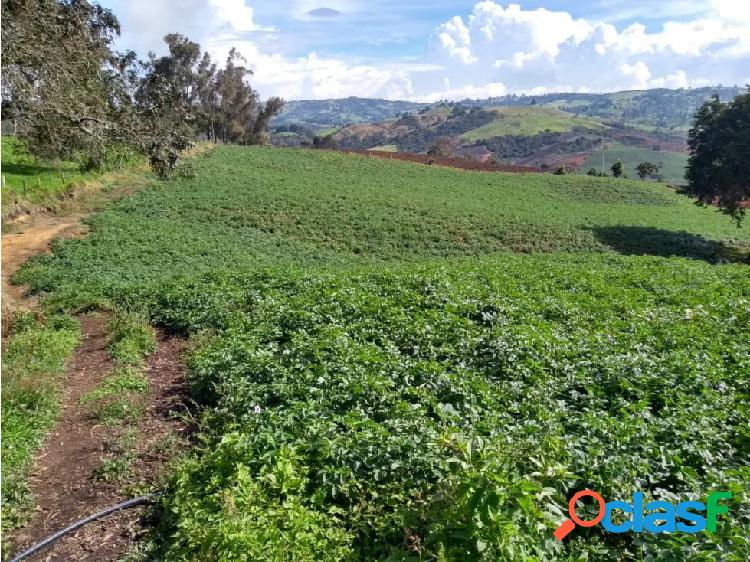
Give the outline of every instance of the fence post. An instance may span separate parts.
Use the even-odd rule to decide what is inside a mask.
[[[25,196],[26,195],[27,189],[27,182],[25,178],[21,181],[23,182],[22,192]]]

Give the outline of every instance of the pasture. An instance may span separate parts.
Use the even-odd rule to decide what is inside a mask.
[[[581,166],[578,171],[585,174],[592,167],[600,172],[603,159],[605,172],[611,174],[611,167],[617,160],[621,160],[624,165],[625,173],[631,178],[638,179],[636,167],[641,162],[648,161],[660,165],[660,175],[664,181],[674,185],[681,185],[685,183],[685,168],[687,164],[687,155],[678,152],[662,151],[657,151],[615,143],[603,151],[594,151]]]
[[[82,174],[78,163],[71,161],[63,161],[51,163],[41,163],[25,152],[24,145],[13,136],[2,136],[2,174],[5,181],[2,192],[2,201],[4,205],[8,204],[14,196],[32,202],[39,202],[52,195],[62,193],[73,184],[92,177],[92,174]]]
[[[560,132],[569,131],[576,127],[582,127],[590,129],[602,129],[607,128],[598,119],[587,117],[580,117],[574,114],[551,107],[535,106],[512,106],[489,108],[495,115],[495,119],[489,123],[460,135],[461,138],[471,142],[506,135],[533,135],[549,131],[554,132]]]

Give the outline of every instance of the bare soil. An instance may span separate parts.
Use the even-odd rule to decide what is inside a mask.
[[[21,224],[13,226],[13,231],[2,234],[2,285],[3,305],[29,308],[36,304],[35,300],[24,299],[24,293],[23,288],[12,284],[12,276],[20,266],[32,256],[43,253],[49,253],[52,240],[59,237],[72,237],[81,236],[85,231],[85,227],[80,223],[84,215],[75,214],[62,217],[47,215],[38,215]]]
[[[428,165],[442,166],[474,171],[495,172],[540,173],[540,169],[529,166],[513,165],[505,165],[487,161],[479,161],[456,158],[447,158],[414,153],[400,152],[390,152],[370,150],[344,150],[344,152],[376,157],[386,159],[390,159],[413,162]]]
[[[123,427],[102,425],[80,402],[81,397],[101,383],[114,366],[106,350],[106,318],[102,315],[85,315],[80,318],[83,339],[67,369],[67,386],[61,406],[61,415],[55,429],[48,437],[36,457],[29,484],[35,500],[39,506],[28,525],[14,533],[11,541],[19,552],[40,541],[54,532],[96,512],[133,497],[133,492],[123,493],[124,489],[137,487],[143,489],[158,483],[164,476],[164,468],[185,442],[188,426],[180,415],[186,402],[185,369],[181,357],[187,342],[159,333],[157,350],[149,357],[147,370],[150,386],[147,406],[144,415],[131,426],[137,431],[136,460],[126,481],[109,482],[95,477],[110,444],[123,431]],[[129,551],[147,529],[146,508],[138,508],[114,514],[86,526],[49,547],[36,556],[37,560],[113,561],[119,559]]]

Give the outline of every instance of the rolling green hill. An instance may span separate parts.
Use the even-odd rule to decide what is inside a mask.
[[[608,93],[556,93],[530,96],[524,95],[511,95],[479,100],[462,100],[463,105],[487,108],[499,106],[529,106],[533,101],[536,105],[559,109],[583,116],[616,121],[633,126],[651,129],[686,131],[697,108],[717,92],[723,100],[731,99],[743,91],[741,87],[727,87],[717,86],[676,90],[662,89]],[[306,123],[319,125],[343,126],[355,123],[376,122],[395,117],[404,112],[415,112],[425,107],[439,107],[441,103],[431,105],[410,102],[360,98],[353,97],[331,100],[305,100],[288,102],[282,114],[274,119],[273,126],[294,123]]]
[[[685,167],[687,163],[687,156],[682,153],[663,151],[659,151],[615,144],[602,151],[594,151],[579,169],[579,173],[585,173],[591,167],[600,170],[602,166],[602,155],[604,155],[604,169],[608,174],[611,167],[617,160],[621,160],[629,177],[637,178],[636,166],[640,163],[646,161],[661,164],[660,174],[664,181],[677,185],[684,184]]]
[[[79,310],[99,306],[140,313],[169,332],[193,337],[187,379],[201,422],[194,449],[178,463],[156,506],[158,523],[143,558],[163,560],[414,560],[416,546],[422,560],[570,560],[707,559],[720,550],[732,561],[746,560],[750,547],[743,509],[748,504],[747,377],[750,367],[750,276],[746,262],[750,235],[714,210],[699,208],[661,184],[570,175],[479,173],[322,151],[223,146],[194,160],[195,177],[178,177],[117,202],[90,218],[87,238],[55,242],[52,254],[34,258],[15,277],[46,296],[47,310]],[[714,534],[637,534],[625,541],[616,535],[576,531],[562,546],[551,535],[564,518],[568,497],[584,485],[609,498],[626,498],[641,490],[649,499],[702,498],[709,490],[730,489],[735,493]]]
[[[606,126],[596,119],[578,117],[573,114],[549,107],[535,105],[520,107],[516,106],[489,108],[495,115],[494,121],[462,134],[460,138],[470,141],[476,141],[499,136],[514,135],[532,135],[545,132],[558,132],[569,131],[577,127],[592,129],[602,129]]]
[[[350,97],[341,99],[323,100],[306,100],[290,101],[286,103],[282,113],[273,119],[273,126],[277,126],[295,123],[308,124],[319,126],[338,127],[357,123],[376,122],[395,117],[405,112],[417,111],[428,104],[365,98]]]
[[[585,168],[580,167],[587,157],[605,145],[613,145],[627,164],[633,167],[641,161],[640,151],[658,149],[664,157],[664,177],[674,183],[682,173],[680,169],[684,164],[684,157],[678,152],[685,147],[685,138],[680,134],[642,130],[559,109],[550,105],[533,104],[482,108],[461,104],[441,103],[416,112],[378,123],[356,124],[341,128],[331,137],[337,146],[344,149],[371,149],[383,146],[394,147],[401,152],[426,153],[440,138],[447,137],[454,139],[456,155],[473,158],[492,158],[507,163],[531,164],[535,166],[545,165],[553,170],[562,165],[578,167],[581,172],[591,167],[590,160]],[[276,144],[286,146],[292,145],[280,134],[276,134]]]

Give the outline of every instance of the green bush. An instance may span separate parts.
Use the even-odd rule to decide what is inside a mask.
[[[168,518],[163,524],[169,533],[176,531],[168,549],[160,555],[169,560],[192,560],[199,558],[214,560],[267,560],[297,562],[332,561],[347,561],[353,558],[353,536],[342,527],[335,506],[324,510],[311,504],[305,492],[308,483],[304,468],[291,449],[282,445],[259,469],[259,479],[252,475],[245,464],[249,451],[247,439],[239,434],[231,433],[224,436],[213,451],[207,451],[201,458],[188,461],[175,484]]]

